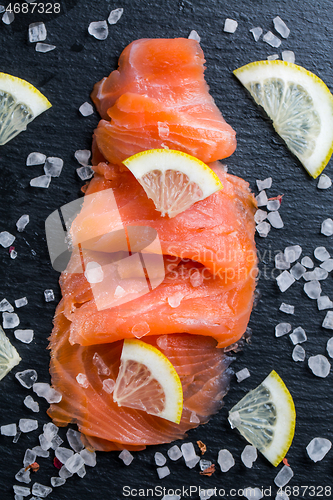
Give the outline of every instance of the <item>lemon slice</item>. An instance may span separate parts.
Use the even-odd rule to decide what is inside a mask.
[[[118,375],[113,393],[113,398],[119,406],[129,407],[144,411],[150,414],[158,416],[176,423],[180,422],[183,406],[183,394],[181,381],[175,369],[166,356],[156,348],[140,340],[132,339],[125,339],[123,346],[121,357],[121,362]]]
[[[153,150],[147,150],[130,157],[123,162],[133,174],[145,190],[147,196],[153,200],[156,208],[163,216],[167,215],[171,218],[184,211],[198,201],[202,200],[223,187],[218,177],[206,164],[194,157],[180,151],[163,149],[155,149]]]
[[[293,399],[283,381],[277,373],[273,370],[259,386],[244,396],[229,412],[229,421],[232,427],[236,427],[243,436],[248,441],[254,446],[275,466],[279,464],[286,454],[291,444],[294,435],[296,414]]]
[[[20,356],[15,348],[10,342],[0,326],[0,380],[4,378],[21,360]]]
[[[0,73],[0,145],[4,145],[22,131],[26,129],[27,125],[37,116],[49,108],[51,104],[43,94],[28,82],[19,78],[10,75],[5,73]]]
[[[315,178],[322,172],[331,157],[333,150],[333,97],[329,90],[322,80],[312,73],[301,67],[294,64],[278,60],[253,62],[234,71],[235,75],[251,94],[257,104],[261,105],[272,120],[275,130],[284,140],[291,151],[301,162],[310,175]]]

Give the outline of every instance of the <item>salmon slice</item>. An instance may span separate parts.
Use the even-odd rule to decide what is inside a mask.
[[[70,342],[85,345],[107,343],[140,335],[140,325],[145,325],[147,335],[153,335],[184,332],[215,337],[219,347],[224,347],[237,341],[244,334],[251,312],[257,273],[257,260],[254,239],[254,200],[245,182],[214,167],[219,174],[225,188],[171,219],[162,218],[130,172],[121,172],[111,165],[99,164],[94,178],[90,184],[86,194],[105,191],[113,186],[112,193],[117,200],[119,216],[109,216],[107,198],[86,202],[72,225],[72,241],[77,243],[97,234],[102,235],[94,240],[94,249],[105,253],[112,248],[111,237],[121,224],[128,228],[132,227],[149,226],[157,231],[164,256],[166,275],[161,284],[145,295],[115,307],[98,308],[96,302],[103,300],[103,295],[114,293],[112,268],[105,270],[104,280],[109,288],[93,294],[91,286],[82,271],[80,255],[74,252],[70,263],[60,280],[64,301],[64,315],[71,321]],[[172,307],[172,298],[177,296],[181,299],[178,307]],[[201,278],[201,283],[193,283],[193,272]]]
[[[216,349],[216,342],[212,338],[185,334],[149,337],[145,340],[161,350],[174,366],[181,379],[184,395],[184,408],[180,424],[176,424],[138,410],[118,406],[113,400],[112,395],[103,390],[103,380],[107,378],[116,379],[119,368],[122,345],[122,341],[96,346],[85,347],[70,344],[68,340],[70,327],[70,323],[63,314],[63,301],[57,308],[54,329],[50,341],[51,355],[50,371],[52,376],[53,387],[62,393],[61,403],[51,405],[48,414],[57,426],[65,426],[69,423],[76,423],[85,436],[86,442],[91,448],[106,451],[126,448],[130,450],[144,449],[147,445],[171,442],[176,439],[184,438],[188,430],[208,421],[209,417],[221,408],[223,395],[227,392],[231,373],[229,366],[233,358],[225,354],[222,349]],[[90,384],[86,388],[78,384],[76,378],[79,373],[85,374]],[[101,370],[94,362],[95,353],[110,371]]]
[[[95,85],[92,98],[100,114],[103,118],[95,132],[95,139],[99,150],[107,161],[120,165],[124,159],[143,150],[164,147],[179,150],[197,157],[207,163],[230,156],[236,148],[235,132],[225,121],[209,92],[209,88],[204,78],[204,55],[198,42],[182,38],[176,39],[144,39],[135,41],[125,48],[119,59],[119,68]]]

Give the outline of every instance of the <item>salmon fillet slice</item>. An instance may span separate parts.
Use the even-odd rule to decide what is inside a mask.
[[[119,369],[122,341],[97,346],[83,347],[79,345],[72,345],[68,342],[70,323],[63,314],[63,301],[57,308],[54,328],[50,342],[51,354],[50,370],[52,377],[53,387],[62,393],[62,402],[50,406],[48,413],[56,425],[65,426],[69,423],[76,423],[83,434],[89,447],[99,450],[107,451],[125,448],[131,450],[144,449],[147,445],[171,442],[176,439],[184,438],[188,430],[208,421],[209,417],[222,407],[222,399],[227,391],[231,374],[229,366],[233,358],[225,354],[222,349],[216,349],[216,342],[212,338],[185,334],[149,337],[147,341],[162,351],[174,366],[182,382],[184,397],[184,408],[180,424],[176,424],[138,410],[118,406],[113,400],[112,395],[104,391],[102,383],[105,378],[116,378]],[[101,375],[93,361],[93,356],[98,354],[110,371],[109,375]],[[79,373],[86,374],[89,384],[87,388],[78,384],[76,378]]]

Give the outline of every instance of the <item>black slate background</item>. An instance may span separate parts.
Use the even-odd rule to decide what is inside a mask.
[[[332,373],[325,379],[315,378],[305,363],[294,363],[291,358],[292,346],[288,336],[278,339],[274,338],[274,325],[285,320],[306,330],[309,339],[304,345],[307,355],[324,354],[329,332],[320,327],[326,311],[317,312],[316,302],[305,297],[301,284],[297,283],[284,294],[280,293],[272,276],[274,252],[291,244],[301,244],[304,255],[312,256],[315,246],[324,245],[332,252],[332,239],[319,234],[321,222],[332,214],[332,188],[322,192],[287,150],[270,125],[232,75],[232,70],[242,65],[288,49],[295,51],[297,63],[316,73],[333,90],[332,57],[332,4],[330,0],[313,1],[197,0],[136,1],[132,0],[88,2],[67,0],[61,2],[61,15],[19,14],[9,27],[0,22],[0,70],[28,80],[42,91],[54,106],[34,121],[28,130],[0,149],[0,231],[7,230],[17,236],[14,244],[18,254],[16,261],[10,259],[8,249],[0,249],[0,301],[4,296],[11,302],[26,295],[30,303],[17,311],[21,321],[20,328],[34,328],[36,338],[29,346],[15,340],[12,330],[5,331],[22,356],[21,364],[2,380],[0,396],[0,425],[16,422],[22,417],[39,419],[39,430],[22,436],[15,445],[9,437],[0,436],[0,499],[13,499],[14,474],[21,468],[25,450],[38,444],[38,435],[47,419],[47,403],[40,400],[41,413],[33,414],[23,404],[24,397],[31,392],[21,387],[14,377],[16,371],[35,367],[41,381],[49,381],[47,347],[55,306],[60,297],[57,274],[49,263],[43,223],[51,212],[79,196],[81,183],[76,174],[75,150],[91,147],[91,133],[98,122],[97,113],[84,119],[78,112],[79,106],[88,99],[94,83],[115,68],[122,49],[134,39],[145,37],[185,37],[195,28],[202,38],[201,44],[207,60],[206,77],[213,95],[225,118],[237,132],[238,146],[234,155],[226,160],[230,172],[245,178],[255,191],[255,179],[274,178],[269,195],[285,194],[280,212],[286,226],[281,230],[272,230],[266,239],[258,239],[261,273],[259,287],[262,297],[251,318],[253,341],[238,356],[232,368],[236,371],[248,366],[252,376],[240,384],[233,380],[223,408],[207,425],[190,432],[188,439],[194,442],[199,439],[206,443],[208,450],[204,457],[216,462],[218,450],[225,447],[233,453],[237,464],[225,475],[219,470],[210,478],[200,476],[198,466],[192,471],[182,462],[168,462],[172,474],[163,480],[158,479],[153,457],[157,450],[165,454],[170,445],[152,447],[136,454],[131,467],[125,467],[117,457],[118,453],[98,454],[98,464],[94,469],[88,468],[85,479],[73,477],[49,496],[51,500],[124,498],[122,488],[126,485],[138,489],[159,486],[169,488],[194,487],[236,489],[249,486],[272,487],[272,499],[278,490],[272,481],[281,466],[275,469],[261,455],[250,470],[241,463],[240,455],[246,443],[227,423],[227,412],[246,392],[258,385],[273,368],[282,376],[294,398],[297,414],[296,434],[287,458],[295,474],[289,486],[315,486],[318,490],[306,492],[303,498],[326,495],[318,487],[332,484],[333,454],[329,453],[323,461],[315,464],[307,457],[305,447],[312,438],[318,436],[332,439]],[[49,156],[61,156],[65,162],[62,174],[45,190],[29,187],[29,180],[43,173],[42,166],[26,167],[25,160],[30,151],[39,151]],[[265,30],[273,30],[272,19],[279,14],[291,29],[290,37],[276,50],[261,41],[255,43],[249,28],[260,26]],[[124,14],[118,24],[110,27],[107,41],[97,41],[86,32],[90,22],[106,19],[110,10],[123,6]],[[46,54],[36,53],[27,36],[28,24],[40,20],[46,22],[48,33],[46,42],[58,46],[54,51]],[[57,475],[50,459],[39,459],[41,469],[32,479],[48,485],[51,475]],[[17,233],[15,223],[24,212],[30,214],[30,223],[23,233]],[[225,17],[238,20],[239,26],[235,34],[223,33]],[[295,305],[295,316],[286,315],[277,309],[282,301]],[[45,303],[43,293],[46,288],[54,288],[56,302]],[[324,293],[333,297],[332,276],[322,283]],[[331,161],[324,172],[333,176]],[[291,499],[303,495],[295,489]],[[161,498],[157,490],[154,498]]]

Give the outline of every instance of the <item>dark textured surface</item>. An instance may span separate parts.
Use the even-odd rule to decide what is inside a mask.
[[[65,0],[60,16],[19,15],[9,27],[0,22],[0,70],[23,78],[35,85],[51,100],[53,107],[33,122],[28,130],[0,149],[1,183],[1,209],[0,230],[7,230],[17,236],[14,244],[18,254],[17,260],[10,260],[8,249],[0,249],[0,301],[4,296],[11,302],[26,295],[30,303],[17,311],[21,320],[20,328],[34,328],[36,339],[28,346],[15,340],[12,330],[6,331],[22,358],[21,363],[1,382],[0,403],[0,425],[16,422],[22,417],[39,418],[39,430],[21,437],[16,445],[11,438],[0,436],[0,500],[11,500],[15,474],[21,467],[25,449],[38,444],[38,434],[47,419],[47,403],[40,400],[41,412],[33,415],[22,403],[28,393],[15,379],[14,372],[28,368],[36,368],[40,381],[49,381],[47,345],[55,306],[60,297],[58,274],[52,269],[48,258],[43,223],[52,211],[78,197],[82,183],[76,175],[75,149],[90,148],[92,131],[98,121],[97,113],[84,119],[78,112],[79,106],[87,99],[94,83],[115,68],[120,51],[134,39],[145,37],[186,37],[193,28],[203,37],[201,44],[207,60],[206,77],[213,95],[225,118],[237,132],[238,146],[234,155],[226,161],[230,172],[243,177],[255,188],[255,180],[272,175],[274,183],[269,195],[285,194],[280,212],[286,226],[281,230],[272,230],[267,239],[258,239],[262,275],[259,283],[262,299],[253,313],[250,325],[254,332],[252,344],[237,356],[234,369],[249,368],[252,376],[240,384],[233,381],[223,409],[205,426],[189,433],[189,441],[200,439],[207,444],[206,458],[216,463],[218,450],[225,447],[233,453],[237,464],[225,475],[219,470],[210,478],[200,476],[198,468],[189,470],[182,462],[168,462],[172,474],[163,480],[158,479],[153,457],[156,450],[166,453],[170,445],[154,447],[138,453],[130,467],[123,466],[116,453],[98,453],[98,463],[95,469],[88,468],[84,480],[74,476],[62,487],[54,490],[48,498],[56,500],[75,499],[123,498],[122,487],[126,485],[137,488],[215,487],[229,489],[249,486],[272,487],[272,499],[278,490],[272,482],[281,465],[276,470],[260,455],[252,469],[246,469],[239,457],[246,443],[227,423],[227,412],[247,391],[257,386],[273,368],[283,377],[294,398],[297,414],[296,434],[287,458],[295,474],[289,486],[323,486],[332,484],[332,452],[321,462],[314,464],[306,455],[305,447],[312,438],[318,436],[332,439],[332,374],[326,379],[315,378],[304,363],[294,363],[291,358],[292,346],[288,336],[278,339],[274,338],[274,325],[285,320],[306,330],[309,339],[304,345],[307,355],[324,354],[329,332],[320,327],[326,311],[318,312],[315,302],[305,296],[300,282],[283,294],[279,293],[272,275],[274,251],[298,242],[303,248],[303,254],[312,256],[315,246],[324,245],[332,252],[332,239],[319,234],[321,221],[332,215],[332,188],[322,192],[287,150],[241,86],[231,74],[239,66],[285,49],[294,50],[297,63],[316,73],[332,90],[333,78],[331,69],[332,39],[332,4],[330,0],[291,2],[287,1],[197,0],[136,1],[132,0],[90,2]],[[25,160],[30,151],[40,151],[49,156],[61,156],[65,162],[62,174],[45,190],[29,187],[29,180],[43,173],[41,166],[25,167]],[[291,33],[278,50],[271,48],[261,40],[255,44],[249,29],[256,26],[274,30],[272,19],[279,14],[291,29]],[[54,52],[38,54],[27,40],[28,23],[39,20],[46,22],[48,33],[47,42],[57,46]],[[117,25],[110,27],[107,41],[98,41],[87,34],[89,22],[106,19],[110,10],[122,6],[125,13]],[[39,459],[41,469],[32,479],[48,485],[50,476],[57,474],[50,459]],[[30,222],[23,234],[16,232],[15,222],[24,213],[30,214]],[[240,24],[235,34],[223,33],[225,17],[236,19]],[[289,316],[277,310],[282,301],[295,305],[295,316]],[[55,290],[56,302],[44,303],[43,292],[47,287]],[[333,297],[332,276],[322,283],[323,293]],[[325,491],[306,492],[303,497],[325,496]],[[325,170],[332,175],[332,161]],[[291,498],[303,495],[295,490]],[[199,495],[192,491],[192,499]]]

